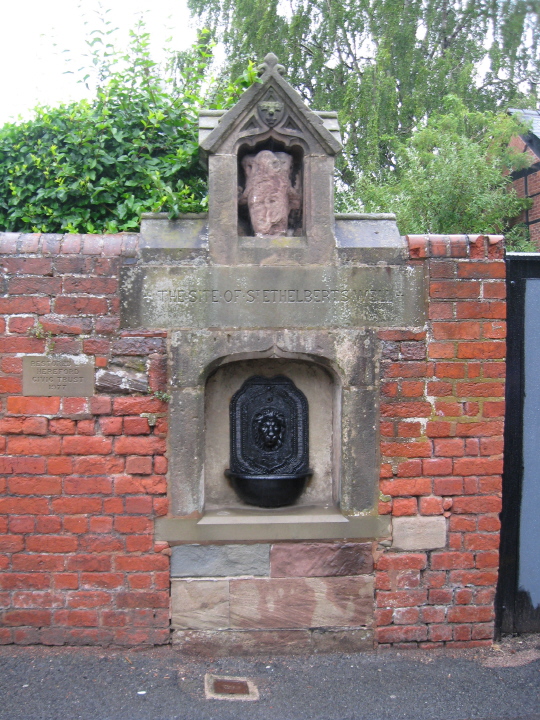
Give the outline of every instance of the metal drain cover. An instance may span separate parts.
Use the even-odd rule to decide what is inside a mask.
[[[207,699],[217,699],[234,700],[253,701],[259,699],[259,694],[257,688],[253,682],[246,678],[240,677],[234,677],[218,676],[207,673],[205,676],[205,695]]]

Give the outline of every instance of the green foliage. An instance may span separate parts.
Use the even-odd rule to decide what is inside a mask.
[[[522,168],[528,161],[526,157],[513,151],[508,144],[511,136],[527,131],[516,119],[504,113],[468,111],[460,100],[454,96],[445,97],[443,113],[434,113],[424,127],[396,148],[395,168],[387,171],[378,182],[366,175],[362,176],[353,190],[347,190],[338,194],[338,208],[348,211],[363,209],[368,212],[395,212],[401,233],[500,233],[509,230],[511,219],[519,215],[530,204],[530,200],[518,198],[510,183],[509,171]],[[511,234],[511,240],[519,244],[524,242],[523,229],[515,228]]]
[[[103,28],[92,31],[89,43],[91,67],[85,76],[85,82],[95,76],[97,97],[91,102],[85,101],[55,108],[37,108],[33,120],[18,124],[8,124],[0,129],[0,229],[14,231],[98,233],[135,230],[143,212],[166,210],[173,216],[182,213],[203,211],[206,207],[206,175],[198,163],[196,126],[198,109],[203,103],[201,88],[206,68],[211,58],[208,33],[202,33],[197,44],[184,57],[184,67],[162,77],[161,68],[150,58],[149,37],[141,21],[131,33],[130,45],[126,53],[115,52],[110,40],[111,31],[106,21]]]
[[[274,51],[288,70],[288,78],[314,108],[321,110],[338,110],[345,141],[344,155],[339,161],[340,179],[347,185],[354,185],[357,174],[367,174],[376,179],[396,162],[396,149],[432,114],[440,110],[443,97],[451,93],[461,98],[470,109],[495,111],[511,103],[534,107],[540,62],[538,44],[539,16],[537,6],[528,0],[489,2],[482,0],[312,0],[289,0],[287,4],[272,0],[188,0],[190,7],[225,44],[229,59],[223,77],[235,77],[250,59],[262,59],[267,52]]]

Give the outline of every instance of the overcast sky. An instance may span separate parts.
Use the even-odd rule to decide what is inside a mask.
[[[66,70],[76,70],[81,66],[86,48],[85,35],[88,30],[85,20],[92,24],[99,0],[0,0],[0,125],[19,116],[28,117],[30,109],[39,104],[54,105],[83,97],[87,92],[83,85],[77,83],[77,75],[65,74]],[[133,27],[138,13],[145,11],[146,22],[151,35],[156,59],[160,59],[167,38],[172,35],[174,49],[182,49],[190,45],[196,34],[190,23],[185,0],[103,0],[102,5],[110,10],[108,17],[119,30],[118,37],[119,45],[126,42],[129,29]]]

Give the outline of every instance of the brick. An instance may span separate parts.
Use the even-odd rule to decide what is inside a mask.
[[[95,475],[116,474],[124,472],[124,459],[120,457],[110,456],[83,456],[73,458],[71,472],[78,474],[89,475]]]
[[[129,552],[147,552],[152,549],[153,545],[152,537],[149,535],[134,535],[126,537],[126,550]],[[164,587],[168,588],[168,578],[167,583]]]
[[[501,524],[500,519],[496,516],[483,516],[478,518],[478,530],[486,532],[497,532],[501,529]]]
[[[10,454],[31,455],[56,455],[60,454],[61,444],[61,438],[53,436],[46,437],[16,436],[11,436],[8,440],[8,451]]]
[[[432,412],[432,407],[430,403],[426,402],[399,402],[395,403],[381,403],[381,415],[388,417],[403,417],[407,418],[422,417],[429,417]]]
[[[408,626],[404,625],[399,627],[393,626],[378,628],[377,633],[377,638],[379,643],[393,643],[419,641],[427,640],[427,627],[424,625],[418,625]]]
[[[9,336],[5,337],[0,337],[0,353],[42,353],[45,348],[45,341],[37,338],[13,336]]]
[[[13,414],[30,415],[36,414],[39,415],[54,415],[59,411],[60,405],[60,398],[54,397],[9,397],[7,400],[7,411]]]
[[[41,294],[55,296],[61,293],[61,279],[49,277],[14,277],[8,283],[8,291],[10,295],[26,295]]]
[[[493,620],[494,616],[494,609],[490,606],[455,606],[448,609],[448,621],[456,623],[468,623],[487,622]]]
[[[8,514],[23,515],[28,514],[33,515],[48,514],[49,510],[49,501],[45,498],[35,498],[25,497],[23,498],[9,497],[0,498],[0,514],[4,513]]]
[[[124,431],[126,435],[140,435],[149,434],[151,431],[147,418],[135,417],[124,417]]]
[[[465,549],[474,551],[497,550],[499,546],[499,534],[497,533],[488,534],[484,533],[477,533],[473,534],[467,534],[464,538]]]
[[[496,435],[500,436],[503,432],[503,422],[500,420],[492,420],[494,421],[476,422],[457,422],[455,434],[458,436],[467,437],[484,437]]]
[[[154,472],[157,474],[163,474],[167,473],[168,467],[168,462],[166,457],[160,456],[154,456]]]
[[[0,589],[9,590],[21,589],[23,590],[34,589],[39,590],[48,589],[50,586],[50,575],[48,574],[34,572],[30,573],[19,573],[14,572],[10,573],[4,573],[0,575]]]
[[[498,551],[487,551],[485,552],[478,552],[476,555],[476,560],[475,564],[476,568],[481,569],[498,568],[499,562],[499,555]]]
[[[99,573],[106,573],[111,571],[112,563],[110,556],[92,554],[90,555],[78,554],[80,555],[72,556],[66,558],[66,569],[73,571],[81,571]]]
[[[418,502],[416,498],[397,498],[393,500],[392,511],[392,516],[407,516],[416,515],[418,510]]]
[[[502,473],[502,459],[487,457],[481,457],[479,458],[458,458],[454,460],[454,475],[490,475]]]
[[[483,283],[483,294],[484,298],[489,299],[502,299],[506,298],[506,283],[503,281],[495,281],[488,283]]]
[[[81,455],[108,455],[112,449],[112,439],[98,436],[65,436],[62,440],[62,450],[64,454]]]
[[[468,339],[472,340],[480,338],[481,332],[481,327],[479,322],[433,322],[433,336],[436,340],[459,339]]]
[[[95,330],[97,334],[110,335],[115,333],[119,329],[120,325],[120,319],[117,317],[99,317],[95,319]]]
[[[456,315],[457,319],[495,319],[500,320],[506,318],[506,303],[503,301],[497,301],[470,301],[457,303],[456,310]]]
[[[62,528],[62,519],[54,515],[46,515],[42,516],[36,516],[36,533],[46,533],[51,534],[60,533]]]
[[[98,625],[99,621],[99,617],[97,612],[93,610],[65,610],[64,609],[55,611],[54,616],[54,624],[61,626],[84,627],[94,627]]]
[[[139,415],[144,412],[156,413],[167,411],[167,405],[162,401],[149,397],[129,397],[115,398],[113,405],[113,415]]]
[[[115,452],[127,455],[152,455],[156,453],[163,454],[166,449],[166,443],[164,439],[153,436],[144,436],[126,437],[122,436],[115,439]]]
[[[67,315],[107,315],[108,309],[107,300],[103,298],[83,295],[79,296],[60,296],[56,298],[54,309],[56,313]]]
[[[35,516],[20,516],[18,517],[11,517],[9,520],[9,528],[10,532],[15,533],[30,533],[34,532],[35,524]],[[7,531],[6,527],[3,531]]]
[[[443,510],[442,497],[420,497],[419,500],[419,508],[421,515],[438,515],[442,514]]]
[[[427,562],[427,557],[425,553],[406,553],[385,553],[379,560],[377,563],[377,570],[385,571],[386,570],[396,570],[411,569],[422,570],[426,568]]]
[[[384,367],[384,376],[388,378],[423,378],[428,374],[429,366],[427,362],[421,362],[409,361],[407,362],[398,362],[392,363]]]
[[[0,535],[0,552],[7,553],[11,553],[20,552],[24,547],[24,539],[19,535]]]
[[[433,489],[434,493],[441,496],[458,495],[463,495],[463,479],[459,477],[445,477],[443,478],[434,478],[433,485]]]
[[[34,551],[43,552],[58,553],[73,552],[77,549],[78,541],[76,537],[66,536],[31,536],[27,538],[27,548],[30,552]]]
[[[129,496],[125,498],[125,509],[126,513],[135,514],[142,514],[147,515],[152,513],[153,505],[153,501],[151,497],[145,496]]]
[[[497,572],[489,570],[452,570],[449,579],[451,583],[457,586],[473,585],[474,586],[494,586],[497,582]]]
[[[449,458],[431,458],[423,460],[423,474],[428,476],[447,475],[452,473],[452,460]]]
[[[427,441],[415,442],[410,441],[406,442],[382,442],[380,447],[382,455],[388,457],[407,457],[411,458],[424,457],[430,457],[432,453],[432,449],[431,442]]]
[[[399,463],[397,470],[397,477],[414,477],[420,475],[422,470],[422,461],[415,459],[413,460],[409,460]]]
[[[447,552],[433,552],[431,559],[431,567],[435,570],[447,570],[473,568],[474,566],[474,555],[471,553]]]
[[[92,328],[92,320],[89,318],[84,318],[53,315],[44,315],[41,321],[44,330],[53,335],[61,335],[66,334],[78,335],[91,332]],[[58,351],[57,346],[54,350]]]
[[[428,636],[430,640],[437,642],[441,642],[448,641],[452,639],[452,626],[445,624],[438,624],[429,626],[428,631]]]
[[[504,279],[506,275],[506,268],[504,262],[467,262],[465,263],[458,263],[458,278],[467,279],[477,279],[481,278],[494,279]]]
[[[68,277],[64,278],[63,287],[64,294],[88,294],[93,296],[100,295],[109,295],[118,293],[118,278],[109,278],[91,276],[93,277]]]
[[[119,608],[169,608],[169,596],[168,592],[140,592],[118,593],[116,600]]]
[[[161,338],[127,337],[113,342],[113,353],[116,355],[146,355],[165,350],[165,341]]]
[[[115,530],[121,533],[148,533],[153,531],[153,523],[148,518],[140,517],[118,517],[114,519],[114,526]]]
[[[430,284],[430,297],[437,299],[449,299],[476,298],[479,296],[481,284],[477,281],[469,280],[448,280],[446,281],[432,281]]]
[[[101,572],[82,572],[81,577],[81,588],[100,588],[115,589],[123,586],[124,581],[124,577],[123,573]]]
[[[67,593],[67,608],[71,609],[86,608],[100,608],[110,603],[111,598],[108,593],[100,591],[78,591]]]
[[[3,613],[2,622],[7,626],[36,626],[38,627],[50,625],[52,617],[51,610],[25,609],[19,609],[17,610],[10,610]]]
[[[57,495],[61,493],[62,489],[61,480],[55,477],[39,476],[41,477],[19,477],[15,476],[8,479],[8,484],[9,492],[14,495]]]
[[[381,490],[383,494],[393,496],[391,497],[429,495],[432,491],[432,484],[430,478],[406,478],[402,479],[395,479],[381,482]]]
[[[13,556],[12,567],[15,572],[30,572],[43,573],[58,572],[64,569],[64,558],[58,555],[42,554],[20,554]]]

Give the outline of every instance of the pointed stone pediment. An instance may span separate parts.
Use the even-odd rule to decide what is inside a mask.
[[[204,155],[233,151],[240,140],[250,138],[256,141],[272,137],[288,146],[294,137],[308,152],[320,154],[335,155],[341,150],[341,144],[335,133],[331,132],[318,114],[308,108],[299,93],[282,77],[283,67],[278,64],[276,56],[269,53],[260,67],[260,79],[249,88],[234,107],[219,117],[213,116],[213,129],[208,124],[208,117],[204,110],[201,115],[204,120],[200,127],[207,131],[201,143],[201,149]]]
[[[242,263],[304,264],[331,262],[335,254],[333,203],[333,183],[334,157],[341,149],[337,114],[333,112],[315,112],[309,109],[298,92],[283,78],[284,69],[273,54],[268,54],[259,69],[259,79],[242,96],[235,106],[228,111],[202,110],[199,119],[199,138],[202,159],[207,160],[209,169],[209,248],[214,263],[224,265]]]

